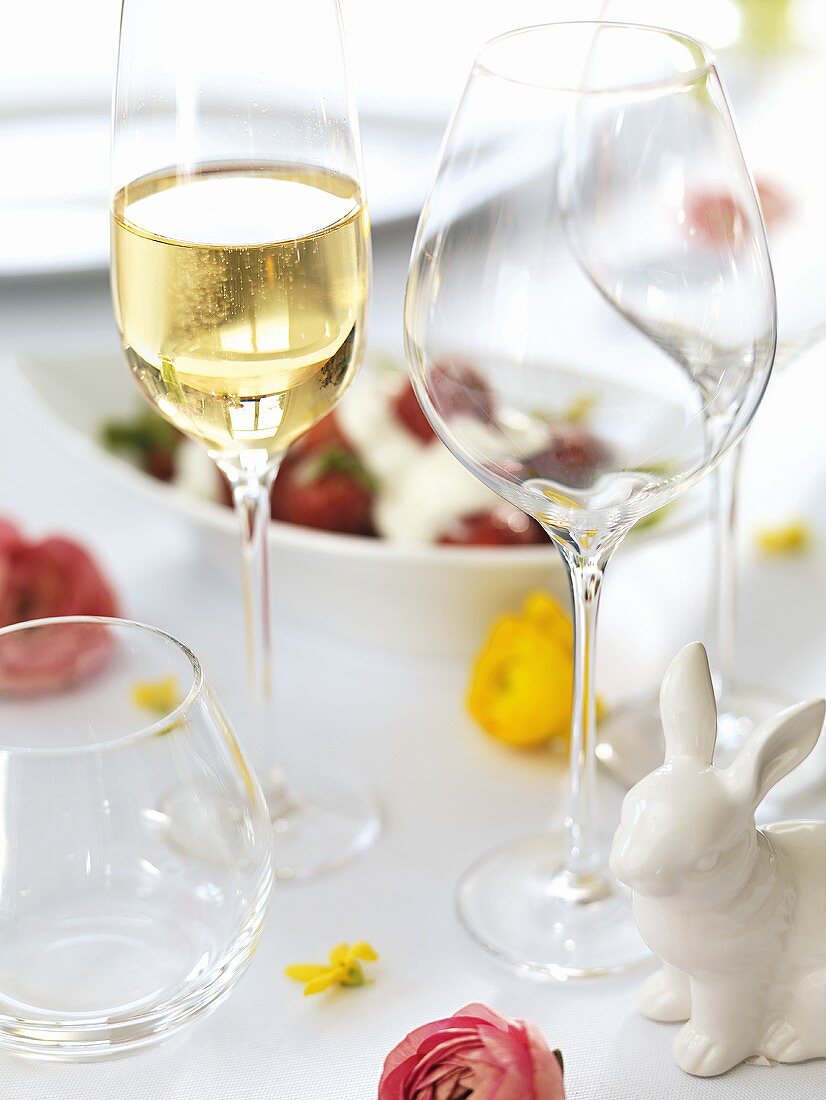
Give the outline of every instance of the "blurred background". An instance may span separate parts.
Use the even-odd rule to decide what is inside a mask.
[[[377,227],[415,216],[423,201],[445,124],[458,97],[474,54],[488,37],[516,26],[562,18],[593,18],[606,10],[610,18],[670,23],[700,35],[720,50],[744,39],[764,48],[781,35],[807,42],[822,36],[826,22],[820,0],[628,0],[628,4],[588,0],[421,0],[415,5],[387,4],[372,0],[341,0],[353,76],[361,114],[371,211]],[[108,116],[120,6],[116,0],[78,0],[73,4],[45,0],[41,3],[12,5],[6,13],[0,56],[0,147],[4,159],[0,185],[0,276],[95,270],[105,266],[107,257]]]

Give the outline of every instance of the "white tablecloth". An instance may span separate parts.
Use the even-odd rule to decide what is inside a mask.
[[[469,942],[453,915],[452,888],[466,864],[486,847],[560,817],[562,781],[558,766],[544,756],[517,756],[483,738],[463,713],[466,663],[416,661],[355,648],[284,625],[278,634],[278,726],[299,751],[358,770],[381,792],[386,826],[379,844],[359,860],[319,881],[277,888],[260,951],[229,1001],[178,1041],[142,1055],[110,1064],[67,1066],[0,1058],[1,1100],[264,1100],[271,1098],[365,1100],[374,1097],[384,1055],[412,1028],[478,999],[509,1015],[532,1018],[564,1053],[569,1100],[716,1100],[823,1097],[826,1093],[826,1062],[773,1069],[745,1066],[714,1082],[684,1077],[671,1060],[672,1028],[641,1019],[632,998],[638,977],[561,985],[536,983],[504,972]],[[95,547],[119,586],[126,613],[171,630],[200,653],[231,714],[244,689],[239,593],[199,557],[197,531],[104,482],[18,422],[13,410],[0,402],[0,514],[16,517],[31,531],[73,531]],[[823,622],[826,440],[822,428],[825,388],[817,355],[777,380],[754,430],[746,487],[743,562],[742,662],[755,676],[802,697],[826,690],[826,629]],[[602,667],[603,690],[614,695],[634,671],[622,666],[622,641],[629,631],[648,646],[645,676],[652,679],[679,643],[701,630],[706,539],[698,531],[639,551],[620,550],[606,589]],[[105,281],[0,287],[0,331],[6,348],[78,350],[87,342],[113,339]],[[286,963],[321,959],[340,940],[369,939],[381,954],[373,985],[310,999],[281,975]],[[380,344],[397,344],[407,234],[399,231],[377,243],[374,331]],[[802,510],[819,530],[821,543],[806,558],[760,563],[751,548],[752,524]],[[603,805],[608,820],[617,802],[617,791],[606,783]]]

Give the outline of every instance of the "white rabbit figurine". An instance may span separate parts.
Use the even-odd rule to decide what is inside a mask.
[[[712,763],[716,734],[716,705],[705,648],[692,642],[675,657],[663,681],[660,703],[666,746],[665,763],[642,780],[626,795],[609,862],[614,875],[633,889],[634,911],[642,936],[664,965],[642,985],[638,1004],[645,1015],[659,1021],[687,1021],[674,1039],[674,1055],[681,1069],[698,1076],[721,1074],[749,1057],[761,1055],[777,1062],[793,1062],[826,1055],[826,821],[787,821],[756,829],[753,812],[771,787],[801,763],[818,741],[826,705],[821,699],[791,707],[751,732],[730,768],[716,769]]]

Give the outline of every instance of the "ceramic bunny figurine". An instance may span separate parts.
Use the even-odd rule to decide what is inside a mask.
[[[626,795],[609,862],[614,875],[633,889],[635,916],[644,939],[664,965],[643,984],[638,1002],[644,1015],[659,1021],[687,1021],[674,1039],[674,1057],[684,1071],[703,1076],[719,1075],[752,1055],[787,1063],[826,1055],[826,821],[788,821],[757,829],[753,813],[769,789],[804,760],[820,736],[826,705],[821,699],[791,707],[751,732],[729,769],[715,769],[712,764],[716,733],[716,706],[705,648],[694,642],[676,656],[663,681],[660,703],[666,745],[665,764],[644,778]]]

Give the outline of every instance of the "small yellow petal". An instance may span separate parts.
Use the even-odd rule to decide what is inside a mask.
[[[339,968],[332,968],[328,970],[323,974],[308,982],[304,990],[304,996],[313,995],[324,991],[343,980],[347,973],[346,968],[343,967]]]
[[[300,982],[308,982],[328,972],[330,968],[326,966],[314,964],[294,964],[285,968],[284,972],[287,977]]]
[[[379,957],[377,953],[367,941],[358,941],[352,946],[351,953],[355,958],[368,962],[377,961]]]
[[[177,676],[171,675],[155,680],[139,681],[133,685],[131,696],[132,703],[139,708],[150,711],[162,716],[168,714],[178,706],[181,700],[181,696]]]
[[[808,524],[801,521],[794,521],[786,524],[773,527],[766,527],[757,532],[757,545],[764,555],[769,556],[791,555],[805,552],[810,548],[812,541],[812,532]]]
[[[358,941],[352,947],[347,943],[338,944],[330,953],[330,961],[329,965],[309,964],[293,964],[286,967],[284,973],[288,977],[305,983],[304,995],[312,995],[323,992],[336,984],[349,987],[365,984],[366,980],[361,965],[357,960],[374,961],[379,956],[367,941]]]
[[[339,966],[345,964],[350,954],[350,945],[347,943],[341,943],[332,950],[329,955],[329,961],[332,966]]]
[[[599,397],[595,394],[591,394],[583,393],[572,400],[563,414],[562,419],[573,424],[583,424],[590,418],[590,414],[599,403]]]

